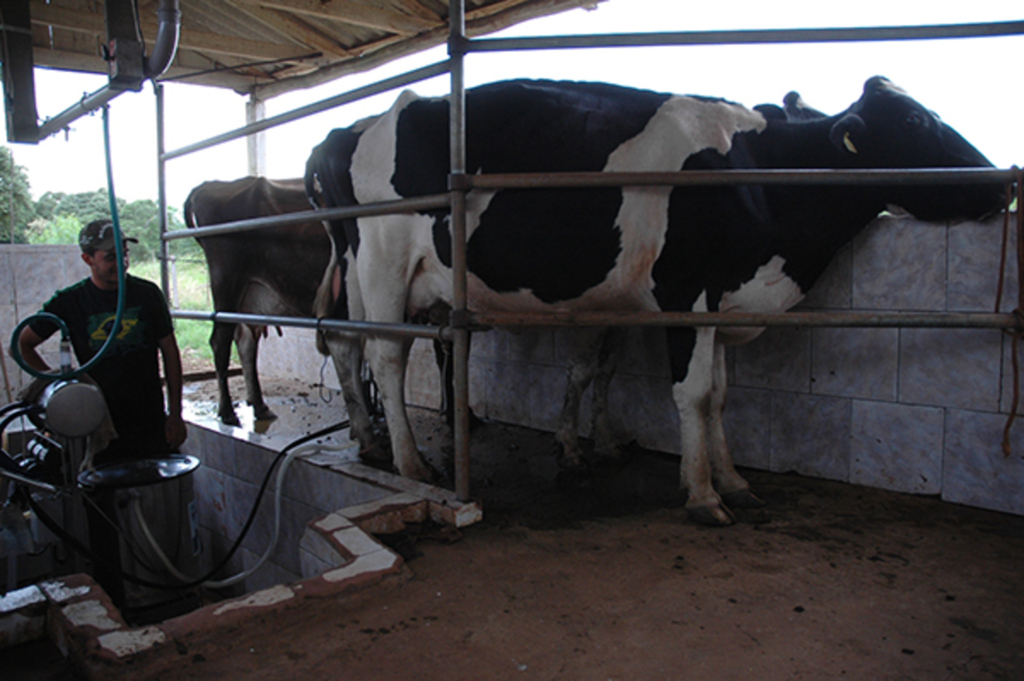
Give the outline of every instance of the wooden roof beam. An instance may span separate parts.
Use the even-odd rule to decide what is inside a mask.
[[[247,59],[276,60],[287,61],[305,51],[299,46],[293,46],[270,43],[183,29],[179,41],[179,49],[192,49],[210,53],[234,56]],[[71,10],[34,2],[31,9],[33,23],[78,32],[94,34],[103,37],[106,31],[103,15],[75,10]],[[142,25],[148,39],[155,38],[158,22],[143,20]]]
[[[350,0],[239,0],[244,3],[301,15],[341,22],[353,25],[405,35],[413,35],[436,27],[443,20],[439,17],[431,17],[415,16]],[[422,11],[422,6],[416,6]]]
[[[344,59],[352,58],[352,54],[335,40],[295,17],[279,11],[264,9],[258,6],[251,0],[225,0],[231,5],[269,27],[285,31],[294,39],[327,55]]]

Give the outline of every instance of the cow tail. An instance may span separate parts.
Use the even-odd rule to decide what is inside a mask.
[[[187,228],[193,228],[196,226],[192,208],[193,197],[191,192],[186,199],[184,206],[184,218]]]
[[[337,253],[332,240],[331,257],[315,296],[313,308],[314,316],[318,319],[328,318],[333,310],[332,289],[333,276],[338,264]],[[322,332],[318,329],[316,336],[316,347],[319,353],[326,356],[329,352]]]

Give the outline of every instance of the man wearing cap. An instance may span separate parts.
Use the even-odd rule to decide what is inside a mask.
[[[165,298],[157,285],[125,273],[125,299],[120,326],[102,358],[87,371],[102,391],[118,437],[94,457],[94,465],[137,459],[164,457],[183,443],[187,434],[181,415],[182,387],[181,360]],[[61,318],[69,328],[71,342],[80,366],[92,359],[106,342],[116,317],[119,285],[115,234],[111,220],[94,220],[79,233],[80,256],[90,270],[89,277],[56,293],[42,309]],[[109,520],[116,517],[113,491],[98,490],[87,497],[86,516],[93,555],[93,576],[119,608],[125,604],[118,531]],[[24,327],[19,337],[19,348],[24,361],[39,372],[51,370],[35,349],[59,328],[55,323],[44,319]],[[166,414],[157,356],[161,354],[167,385],[167,410]],[[128,242],[139,243],[135,238],[124,238],[124,268],[128,267]]]
[[[165,298],[157,285],[125,273],[126,292],[121,324],[115,338],[100,361],[87,372],[101,389],[119,437],[93,459],[96,465],[120,460],[161,457],[178,448],[186,439],[186,428],[181,416],[182,378],[181,360]],[[80,366],[92,359],[106,341],[116,316],[118,292],[118,267],[113,226],[109,219],[90,222],[78,235],[82,259],[90,269],[90,276],[67,288],[59,291],[44,305],[43,310],[61,318],[68,325],[74,350]],[[40,372],[51,370],[35,349],[59,328],[53,322],[42,320],[25,327],[19,337],[19,348],[25,361]],[[167,412],[165,412],[157,355],[162,357],[167,386]],[[125,269],[128,265],[128,246],[124,243]],[[125,238],[124,242],[138,242],[133,238]]]

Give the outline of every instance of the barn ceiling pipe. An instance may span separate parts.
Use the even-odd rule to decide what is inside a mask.
[[[178,0],[161,0],[157,11],[159,23],[157,37],[152,53],[145,61],[145,72],[148,79],[166,71],[176,52],[180,28],[180,13],[178,9]],[[126,90],[112,88],[108,85],[93,93],[83,97],[79,102],[53,117],[46,120],[39,128],[39,141],[66,128],[77,119],[100,108]]]
[[[146,78],[155,78],[163,74],[172,62],[177,50],[180,34],[180,20],[181,16],[178,0],[160,0],[156,13],[158,22],[157,34],[152,53],[145,58],[144,71]]]
[[[39,137],[40,141],[66,128],[77,119],[102,107],[125,91],[112,89],[108,85],[91,94],[86,95],[76,104],[52,118],[48,118],[39,128]]]

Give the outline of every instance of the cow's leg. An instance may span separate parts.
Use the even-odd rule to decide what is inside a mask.
[[[454,344],[450,341],[433,340],[435,357],[442,385],[442,400],[446,423],[450,428],[454,428],[455,410],[454,381],[454,360],[452,354]],[[469,427],[471,431],[481,424],[482,420],[470,409],[469,414]],[[472,333],[469,338],[470,345],[472,340]]]
[[[421,455],[418,449],[408,420],[404,398],[404,388],[407,363],[411,340],[396,340],[379,337],[368,339],[366,349],[367,358],[374,376],[385,412],[391,443],[394,465],[402,476],[429,482],[437,478],[437,474]]]
[[[573,331],[565,335],[570,345],[568,355],[566,389],[555,438],[559,446],[558,464],[563,470],[572,471],[582,468],[585,462],[579,443],[579,417],[582,395],[598,373],[601,350],[607,334],[607,328],[588,328]]]
[[[361,379],[362,357],[360,337],[335,331],[321,331],[321,335],[331,356],[343,395],[350,425],[350,438],[358,442],[360,446],[360,457],[365,460],[380,462],[390,462],[390,456],[383,441],[376,436],[362,390]]]
[[[694,329],[669,329],[670,360],[674,382],[672,393],[679,413],[681,445],[680,487],[687,495],[686,509],[692,518],[698,522],[711,525],[727,525],[733,523],[733,518],[714,489],[708,453],[708,424],[713,388],[715,333],[713,326]]]
[[[224,424],[238,426],[240,422],[233,408],[228,382],[228,372],[230,360],[231,347],[236,325],[215,322],[210,338],[210,345],[213,353],[219,399],[218,416]]]
[[[609,389],[626,336],[626,329],[619,327],[612,327],[608,331],[600,350],[598,368],[593,384],[591,436],[595,444],[594,452],[599,458],[615,460],[622,458],[622,449],[611,424],[608,395]]]
[[[260,335],[260,329],[246,324],[237,324],[235,334],[235,339],[238,349],[241,366],[247,394],[247,401],[254,409],[254,417],[258,420],[276,419],[276,415],[265,403],[261,388],[257,367],[258,348]]]
[[[724,345],[716,340],[714,347],[713,381],[707,426],[708,438],[708,451],[715,487],[724,502],[729,506],[735,508],[753,508],[763,506],[764,502],[750,492],[749,483],[739,475],[735,469],[728,448],[724,428],[723,417],[727,388],[727,374]]]

